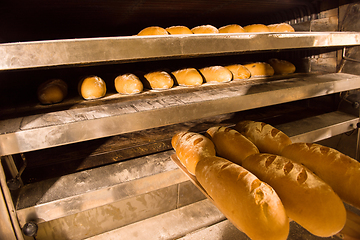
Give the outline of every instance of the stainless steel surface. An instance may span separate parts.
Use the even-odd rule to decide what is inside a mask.
[[[360,34],[356,32],[296,32],[294,33],[250,33],[230,34],[180,35],[158,36],[139,36],[96,38],[73,39],[30,42],[8,43],[0,44],[0,70],[20,69],[44,67],[74,65],[80,64],[85,65],[119,62],[126,62],[146,59],[151,60],[165,58],[188,57],[204,55],[229,54],[271,50],[327,47],[335,47],[360,45]]]
[[[359,117],[358,117],[341,112],[337,111],[329,113],[292,122],[289,124],[284,124],[276,126],[279,129],[284,132],[290,137],[293,142],[315,142],[341,134],[346,132],[353,131],[357,129],[357,124],[359,121]]]
[[[160,92],[150,99],[144,99],[96,106],[83,109],[73,109],[0,121],[1,130],[0,137],[0,156],[41,149],[88,140],[141,130],[174,124],[217,115],[250,109],[325,95],[360,88],[360,77],[355,75],[339,73],[331,73],[329,74],[315,75],[268,82],[263,84],[252,85],[242,81],[233,81],[226,84],[205,88],[200,87],[194,91],[188,92],[186,88],[180,87],[169,90],[174,92],[170,95],[164,95]]]

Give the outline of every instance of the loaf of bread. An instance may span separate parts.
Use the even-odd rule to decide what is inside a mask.
[[[267,25],[268,28],[270,32],[295,32],[294,28],[289,24],[285,23],[278,23],[280,24],[275,24]]]
[[[174,86],[174,81],[170,75],[170,74],[164,71],[153,71],[155,72],[151,72],[144,75],[144,83],[146,86],[147,87],[151,89],[168,89]]]
[[[269,28],[266,25],[262,24],[250,24],[252,25],[248,25],[244,27],[243,27],[246,33],[247,32],[270,32]]]
[[[217,155],[240,165],[242,165],[243,160],[250,155],[255,154],[260,152],[255,145],[248,139],[237,131],[228,127],[222,127],[216,126],[208,129],[206,133],[207,135],[214,144]]]
[[[173,35],[182,34],[193,34],[193,33],[188,27],[184,26],[173,26],[166,28],[166,30],[169,34]]]
[[[251,72],[251,76],[254,77],[258,77],[273,76],[274,74],[274,70],[271,65],[265,62],[254,62],[256,63],[245,64],[244,66]]]
[[[201,134],[192,132],[179,132],[173,136],[171,142],[172,146],[176,153],[176,155],[182,164],[185,166],[189,173],[195,175],[195,168],[199,160],[205,157],[212,156],[216,155],[215,147],[212,141],[206,137]]]
[[[37,90],[37,95],[38,99],[41,104],[53,104],[57,103],[62,102],[65,97],[66,97],[68,90],[68,86],[66,82],[60,79],[51,79],[40,84]]]
[[[286,134],[270,125],[262,122],[259,122],[246,120],[244,121],[238,122],[234,128],[246,137],[256,145],[260,152],[265,153],[270,153],[280,155],[284,147],[289,146],[292,142]]]
[[[284,75],[288,74],[293,73],[297,70],[296,69],[295,65],[288,61],[284,60],[280,60],[276,58],[271,58],[273,59],[269,59],[268,62],[272,67],[274,70],[274,72],[275,74]]]
[[[233,76],[230,70],[222,66],[213,66],[209,67],[201,68],[200,71],[204,78],[205,82],[209,83],[228,82],[232,80]]]
[[[346,211],[343,203],[337,194],[333,191],[331,187],[308,169],[300,164],[278,155],[264,153],[262,154],[253,154],[243,160],[243,167],[250,171],[261,180],[269,184],[278,194],[284,206],[288,216],[311,233],[317,236],[324,237],[329,237],[336,234],[344,227],[346,220]]]
[[[134,94],[139,93],[143,91],[143,84],[139,78],[135,75],[131,73],[127,74],[123,74],[116,77],[114,81],[115,88],[118,93],[125,94]]]
[[[219,28],[219,33],[241,33],[245,32],[244,28],[237,24],[229,24],[231,25],[227,25]]]
[[[151,27],[147,27],[141,30],[137,35],[140,36],[157,35],[169,35],[169,34],[164,28],[157,26],[149,26]]]
[[[203,84],[203,78],[202,76],[197,69],[193,68],[184,68],[186,69],[182,69],[174,71],[172,73],[176,80],[178,84],[178,85],[185,86],[197,86]]]
[[[265,240],[286,240],[289,233],[289,221],[282,203],[275,191],[267,184],[261,181],[249,171],[238,165],[220,157],[213,156],[201,159],[197,164],[195,174],[198,181],[212,199],[221,212],[239,229],[245,233],[250,239]]]
[[[106,84],[103,79],[97,76],[91,76],[83,78],[79,83],[78,88],[78,90],[80,95],[86,100],[97,99],[105,96],[107,90],[106,88]]]
[[[294,143],[287,146],[282,150],[281,155],[300,163],[307,167],[332,187],[332,188],[340,197],[344,201],[357,208],[360,208],[360,163],[354,159],[334,149],[313,143]]]
[[[234,81],[235,80],[246,79],[247,79],[251,77],[251,72],[244,66],[240,64],[235,64],[226,66],[225,67],[232,72]]]
[[[215,34],[219,33],[219,30],[215,27],[211,25],[200,25],[202,26],[197,26],[191,29],[191,31],[195,34]]]

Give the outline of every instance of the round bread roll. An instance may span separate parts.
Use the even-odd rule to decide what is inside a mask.
[[[39,85],[39,86],[37,90],[37,97],[41,104],[52,104],[61,102],[66,97],[68,89],[67,83],[60,79],[51,79]]]
[[[284,147],[289,146],[292,142],[291,140],[286,134],[270,125],[262,122],[258,122],[246,120],[237,123],[234,128],[246,137],[256,145],[260,152],[266,153],[270,153],[280,155]]]
[[[118,93],[125,94],[134,94],[139,93],[143,91],[143,85],[139,78],[135,75],[130,73],[131,74],[123,74],[116,77],[114,81],[115,88]]]
[[[191,174],[195,175],[195,168],[199,160],[206,157],[211,156],[215,156],[216,154],[215,147],[212,141],[206,137],[198,133],[190,132],[179,132],[173,136],[171,142],[172,146],[176,153],[176,155],[180,161],[186,168]]]
[[[169,33],[163,28],[156,26],[152,26],[150,27],[144,28],[144,29],[140,31],[137,35],[140,36],[157,35],[169,35]]]
[[[254,77],[274,76],[274,71],[273,67],[269,64],[265,62],[257,62],[255,63],[245,64],[244,66],[251,72],[251,76]]]
[[[266,25],[262,24],[250,24],[252,25],[248,25],[244,27],[243,27],[246,33],[247,32],[270,32],[269,28]]]
[[[289,232],[289,220],[282,203],[279,197],[272,187],[261,181],[253,174],[244,168],[221,157],[213,156],[200,159],[196,166],[195,175],[198,181],[208,194],[222,213],[239,229],[247,235],[250,239],[263,240],[283,240],[287,239]]]
[[[280,198],[290,219],[295,221],[311,233],[317,236],[324,237],[329,237],[336,234],[344,227],[346,220],[346,211],[343,203],[339,197],[332,188],[307,168],[282,156],[264,153],[265,154],[253,154],[243,160],[243,167],[250,171],[262,181],[266,182],[276,191]]]
[[[270,32],[295,32],[294,28],[289,24],[285,23],[280,23],[278,24],[273,24],[266,26],[268,27]]]
[[[281,60],[274,58],[271,59],[267,62],[273,67],[275,75],[276,74],[284,75],[288,74],[293,73],[297,70],[296,69],[295,65],[290,62],[285,60]]]
[[[185,69],[183,69],[172,72],[172,73],[177,81],[178,84],[184,86],[197,86],[203,84],[203,78],[196,68],[187,68]]]
[[[227,25],[219,28],[219,33],[241,33],[245,32],[244,28],[237,24],[229,24],[231,25]]]
[[[247,79],[251,77],[251,72],[244,66],[240,64],[235,64],[231,65],[225,66],[227,69],[231,71],[233,75],[233,79],[235,80],[240,79]]]
[[[201,68],[200,71],[204,78],[206,83],[215,82],[215,83],[222,82],[228,82],[232,80],[233,76],[230,70],[222,66],[213,66],[209,67]]]
[[[248,139],[237,131],[228,127],[223,127],[215,126],[217,127],[212,127],[207,130],[207,135],[214,144],[217,155],[240,165],[242,165],[243,160],[250,155],[254,154],[259,153],[258,148]]]
[[[174,82],[172,78],[167,72],[163,71],[154,71],[156,72],[151,72],[147,74],[144,75],[145,81],[145,82],[150,89],[168,89],[174,86]]]
[[[96,76],[90,76],[85,78],[80,81],[78,87],[79,93],[83,98],[87,100],[100,98],[105,96],[106,92],[106,84],[100,77]]]
[[[215,27],[211,25],[200,25],[202,26],[197,26],[191,29],[191,31],[195,34],[214,34],[219,33],[219,30]]]
[[[193,34],[193,33],[188,27],[184,26],[173,26],[166,28],[166,31],[170,33],[171,35],[184,34]]]

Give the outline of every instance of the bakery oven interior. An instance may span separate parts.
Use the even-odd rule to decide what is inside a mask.
[[[232,126],[238,121],[248,119],[269,123],[283,131],[295,141],[318,142],[358,159],[358,139],[360,72],[359,68],[360,24],[360,4],[355,1],[277,0],[194,0],[172,1],[146,0],[124,1],[37,1],[6,1],[1,8],[0,80],[2,85],[0,97],[1,215],[0,239],[234,239],[248,239],[246,235],[234,227],[224,216],[193,184],[169,157],[174,153],[170,141],[175,132],[187,130],[202,133],[214,125]],[[296,72],[285,76],[266,77],[186,88],[178,86],[165,90],[147,90],[135,95],[119,95],[114,88],[114,77],[125,72],[147,72],[161,69],[170,71],[186,67],[200,68],[205,66],[264,61],[275,58],[291,61],[296,67]],[[244,26],[257,23],[270,24],[283,22],[291,24],[297,32],[280,34],[260,33],[228,34],[192,36],[133,36],[148,25],[166,27],[180,25],[191,27],[208,24],[218,27],[234,23]],[[51,78],[63,78],[68,85],[68,95],[63,102],[50,105],[39,104],[36,94],[38,85]],[[103,78],[108,88],[106,96],[96,100],[84,100],[78,95],[77,86],[80,78],[88,75],[97,75]],[[292,221],[289,239],[318,239]],[[360,210],[348,206],[358,215]],[[340,239],[344,236],[339,234],[331,239]]]

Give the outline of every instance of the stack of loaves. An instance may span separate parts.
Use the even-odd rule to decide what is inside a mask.
[[[207,130],[206,134],[187,132],[179,132],[172,137],[172,145],[180,162],[185,166],[189,173],[193,174],[214,203],[235,226],[246,234],[252,239],[287,239],[289,232],[289,220],[293,220],[315,236],[324,237],[332,236],[347,229],[347,213],[343,201],[355,207],[360,209],[360,163],[336,150],[316,144],[304,143],[292,143],[287,135],[270,125],[261,122],[249,121],[241,121],[234,128],[214,126]],[[356,234],[360,235],[359,229]]]

